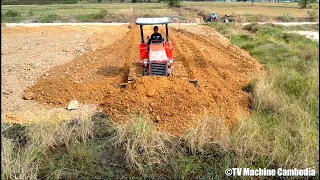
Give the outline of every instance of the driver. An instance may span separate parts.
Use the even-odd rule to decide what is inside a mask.
[[[156,40],[160,40],[162,43],[163,39],[162,36],[158,31],[158,26],[154,26],[153,31],[154,29],[154,33],[150,36],[152,37],[150,39],[149,36],[147,37],[148,41],[148,45],[152,42],[150,41]]]

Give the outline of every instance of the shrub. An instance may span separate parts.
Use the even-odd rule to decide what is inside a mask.
[[[288,13],[284,13],[284,14],[278,17],[278,19],[285,22],[294,21],[296,18],[290,14]]]
[[[300,0],[298,3],[299,7],[302,8],[307,8],[307,4],[308,6],[310,2],[310,0]]]
[[[15,10],[11,10],[7,11],[3,16],[2,14],[2,21],[7,22],[20,22],[22,19],[21,13]]]
[[[100,12],[95,15],[95,19],[101,19],[105,17],[105,16],[109,14],[107,10],[105,9],[103,9],[99,11]]]
[[[27,15],[29,16],[33,16],[34,15],[33,11],[30,10],[30,12],[29,10]]]
[[[319,17],[318,8],[318,7],[312,10],[308,10],[307,12],[309,16],[310,20],[310,21],[314,21]]]
[[[18,17],[22,15],[18,12],[19,11],[14,10],[10,10],[6,12],[5,16],[10,17]]]
[[[48,14],[41,17],[41,23],[52,23],[57,20],[57,15],[53,13],[54,14]]]
[[[97,20],[102,19],[105,17],[110,15],[109,12],[105,9],[101,9],[98,13],[94,14],[80,15],[76,17],[79,21],[84,22],[92,22]]]
[[[181,7],[181,0],[168,0],[168,3],[169,7]]]
[[[202,17],[203,19],[204,22],[207,18],[207,15],[204,11],[200,11],[197,15]]]

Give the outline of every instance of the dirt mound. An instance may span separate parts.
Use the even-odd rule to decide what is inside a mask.
[[[149,113],[155,122],[158,123],[158,129],[176,133],[181,133],[181,130],[186,127],[206,109],[217,106],[216,102],[212,99],[203,100],[209,93],[199,89],[195,89],[192,84],[187,81],[189,80],[180,79],[172,77],[167,78],[165,77],[143,77],[138,79],[135,83],[129,85],[126,90],[117,95],[110,94],[105,97],[105,103],[101,105],[106,109],[108,113],[114,116],[119,120],[127,120],[127,113]]]
[[[127,78],[129,70],[128,64],[139,61],[139,52],[137,47],[140,42],[139,27],[130,25],[130,31],[120,40],[111,45],[83,55],[66,64],[52,69],[47,73],[51,76],[42,78],[25,93],[32,92],[34,100],[59,106],[65,106],[74,96],[81,103],[92,103],[99,104],[117,122],[125,121],[132,113],[150,113],[159,129],[175,135],[182,133],[188,125],[192,123],[206,112],[225,117],[231,127],[240,113],[248,114],[250,104],[248,94],[242,90],[252,75],[260,71],[260,65],[244,51],[232,45],[225,40],[217,40],[216,32],[212,30],[209,37],[204,37],[201,33],[208,34],[208,28],[204,26],[197,26],[199,33],[192,33],[192,27],[178,30],[171,27],[170,36],[175,46],[174,55],[175,60],[183,63],[189,75],[189,79],[198,79],[200,87],[196,89],[186,80],[173,77],[168,78],[162,77],[144,77],[131,84],[122,92],[118,85]]]

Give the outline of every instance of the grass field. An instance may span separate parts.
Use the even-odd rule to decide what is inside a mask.
[[[183,2],[182,8],[168,8],[167,4],[163,3],[95,3],[65,4],[43,5],[1,5],[2,15],[2,22],[17,22],[26,21],[31,19],[40,21],[41,17],[43,17],[54,14],[56,17],[54,21],[67,22],[75,19],[81,22],[85,20],[78,17],[89,16],[93,14],[99,14],[103,10],[107,11],[109,15],[102,18],[88,18],[92,21],[102,22],[106,21],[121,22],[126,22],[133,20],[137,17],[162,16],[177,16],[182,20],[186,20],[194,18],[199,18],[200,13],[208,15],[213,11],[222,16],[225,14],[244,17],[245,21],[253,22],[262,21],[280,21],[279,17],[287,14],[291,17],[288,21],[309,21],[308,11],[314,10],[318,11],[319,4],[317,3],[311,4],[308,9],[301,9],[298,7],[298,3],[267,3],[257,2],[252,6],[250,2],[232,2],[228,3],[210,2]],[[18,12],[17,18],[10,18],[5,15],[10,10]],[[318,21],[317,17],[314,21]]]
[[[195,127],[185,132],[182,136],[172,137],[157,131],[152,123],[148,120],[148,116],[137,114],[125,125],[112,124],[107,114],[97,113],[90,117],[84,117],[80,124],[67,122],[59,122],[55,116],[42,119],[42,123],[38,125],[10,125],[2,123],[2,178],[7,179],[30,179],[34,178],[51,179],[77,179],[81,178],[90,179],[96,178],[111,179],[125,178],[176,179],[228,179],[224,173],[226,168],[237,167],[260,168],[312,168],[316,170],[316,180],[319,176],[319,59],[319,43],[299,35],[286,33],[289,29],[286,27],[268,24],[264,25],[254,24],[248,25],[243,28],[233,23],[226,24],[218,23],[207,23],[211,27],[225,36],[234,44],[246,50],[267,68],[265,76],[253,78],[244,89],[252,94],[252,114],[247,118],[240,118],[235,128],[229,130],[219,118],[208,115],[203,117]],[[318,25],[290,26],[290,30],[319,30]]]

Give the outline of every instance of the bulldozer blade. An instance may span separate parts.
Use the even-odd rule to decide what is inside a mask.
[[[132,63],[130,66],[130,68],[128,76],[128,83],[130,83],[135,82],[133,81],[139,77],[142,77],[143,75],[143,67],[142,67],[137,63]]]

